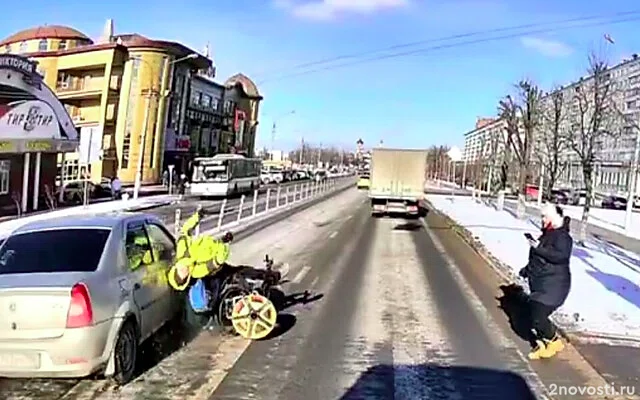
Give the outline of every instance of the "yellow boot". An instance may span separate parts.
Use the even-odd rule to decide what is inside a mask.
[[[548,351],[551,355],[552,356],[556,354],[564,349],[564,345],[559,336],[556,334],[552,340],[545,340],[545,344]]]
[[[528,354],[528,358],[531,360],[537,360],[543,358],[549,358],[556,354],[549,350],[545,344],[542,340],[536,340],[536,347]]]

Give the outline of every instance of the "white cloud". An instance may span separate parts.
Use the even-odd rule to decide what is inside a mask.
[[[525,37],[521,39],[521,44],[527,48],[536,51],[541,54],[548,57],[565,57],[570,55],[575,51],[570,46],[559,41],[529,37]]]
[[[298,18],[324,21],[333,19],[342,14],[348,13],[357,14],[370,14],[382,10],[403,7],[409,5],[409,0],[327,0],[311,1],[303,3],[296,3],[292,0],[274,0],[275,7],[286,9]]]

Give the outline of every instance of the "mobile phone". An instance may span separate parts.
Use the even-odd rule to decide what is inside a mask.
[[[533,236],[529,233],[524,233],[524,236],[529,240],[534,240]]]

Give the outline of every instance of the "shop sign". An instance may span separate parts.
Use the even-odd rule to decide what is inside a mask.
[[[15,148],[12,142],[8,141],[0,141],[0,152],[10,152],[14,151],[14,147]]]
[[[53,146],[51,142],[44,140],[36,140],[32,141],[27,141],[25,144],[25,148],[29,151],[44,152],[52,150]]]
[[[45,102],[38,100],[30,100],[12,103],[4,107],[0,108],[0,137],[4,138],[19,139],[60,139],[60,127],[56,116],[52,108]]]
[[[23,78],[26,83],[39,88],[41,81],[41,77],[37,71],[37,63],[19,55],[9,54],[2,54],[0,57],[0,69],[7,69],[18,72],[23,74]]]

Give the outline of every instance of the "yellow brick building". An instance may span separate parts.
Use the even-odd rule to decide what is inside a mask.
[[[60,156],[61,174],[64,181],[79,179],[88,164],[92,182],[98,182],[104,177],[118,176],[125,184],[134,182],[138,168],[139,156],[142,152],[142,183],[158,182],[162,172],[168,106],[172,91],[172,80],[174,69],[204,70],[211,67],[211,60],[178,43],[154,40],[135,34],[114,36],[112,29],[106,29],[101,39],[96,42],[77,30],[62,26],[43,26],[18,32],[0,42],[0,53],[21,54],[38,62],[38,70],[66,108],[80,132],[80,152]]]

